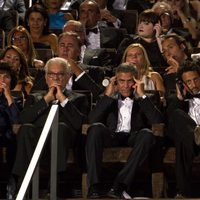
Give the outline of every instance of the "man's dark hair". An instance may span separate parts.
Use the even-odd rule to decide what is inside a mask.
[[[150,9],[147,9],[140,13],[139,18],[139,22],[145,22],[152,23],[154,25],[160,21],[160,17],[157,13]]]
[[[115,70],[115,74],[120,73],[132,73],[136,78],[138,76],[138,72],[136,68],[137,67],[132,66],[134,65],[130,63],[123,63],[119,65]]]
[[[193,71],[197,72],[200,77],[200,62],[196,61],[192,61],[186,60],[188,61],[185,61],[181,64],[179,69],[177,73],[177,76],[178,80],[182,80],[182,75],[187,72],[192,71]]]
[[[182,43],[185,47],[184,51],[188,58],[192,57],[191,56],[191,45],[186,41],[184,37],[181,36],[174,33],[170,33],[172,34],[164,35],[162,37],[162,43],[166,40],[170,38],[173,38],[178,46],[180,46]]]
[[[0,74],[4,73],[8,73],[6,74],[10,75],[11,79],[11,83],[10,88],[11,90],[14,89],[15,85],[16,87],[17,82],[17,78],[16,73],[12,68],[9,63],[4,61],[0,61]]]

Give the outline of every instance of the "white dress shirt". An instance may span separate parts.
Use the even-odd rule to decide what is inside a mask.
[[[126,10],[126,8],[128,0],[115,0],[115,2],[113,4],[113,8],[117,10]]]
[[[88,45],[87,44],[87,48],[94,49],[96,49],[101,48],[100,43],[100,31],[98,27],[93,27],[98,29],[98,33],[97,34],[92,32],[89,32],[89,33],[86,37]]]
[[[123,100],[119,99],[118,102],[118,119],[116,132],[130,132],[131,128],[131,118],[133,102],[133,99],[132,99],[128,97],[127,97]]]
[[[197,125],[200,125],[200,99],[198,98],[192,98],[194,99],[190,99],[189,102],[189,111],[188,113],[191,118],[195,121]]]

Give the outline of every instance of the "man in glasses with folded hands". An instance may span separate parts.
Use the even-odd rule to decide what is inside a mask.
[[[59,178],[64,170],[65,172],[68,155],[69,148],[73,148],[78,140],[79,133],[82,127],[82,124],[85,119],[85,115],[80,112],[77,108],[82,107],[85,101],[87,101],[85,96],[66,90],[65,87],[71,76],[72,72],[69,63],[65,59],[57,57],[58,58],[53,58],[48,61],[45,66],[45,79],[48,86],[48,90],[45,94],[29,95],[25,104],[24,109],[21,113],[20,117],[22,125],[18,134],[17,147],[18,145],[17,151],[16,158],[12,172],[14,177],[18,179],[18,187],[21,182],[25,174],[33,153],[38,141],[50,110],[52,104],[58,104],[59,106],[58,140],[58,154],[57,169]],[[41,165],[45,164],[49,169],[49,149],[45,148],[43,152],[41,161]],[[46,146],[49,147],[49,141]],[[13,194],[14,197],[14,191]]]

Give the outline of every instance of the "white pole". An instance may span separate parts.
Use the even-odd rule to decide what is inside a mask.
[[[28,169],[26,173],[19,191],[17,196],[16,199],[17,200],[23,200],[25,194],[29,184],[32,176],[34,172],[36,166],[43,147],[44,145],[49,132],[55,115],[58,109],[58,105],[54,105],[52,106],[45,124],[42,132],[35,150],[30,163]]]
[[[33,6],[32,5],[32,0],[29,0],[29,7]]]

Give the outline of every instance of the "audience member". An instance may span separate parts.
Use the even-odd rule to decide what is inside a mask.
[[[68,91],[65,87],[69,80],[71,76],[72,72],[69,63],[64,59],[56,57],[58,58],[53,58],[48,61],[45,66],[45,77],[48,87],[48,89],[43,97],[42,93],[37,99],[34,95],[29,95],[26,102],[23,110],[20,115],[20,119],[22,124],[17,136],[17,146],[16,159],[12,170],[13,176],[18,178],[18,184],[20,184],[25,173],[38,140],[40,136],[52,104],[56,101],[59,106],[58,145],[58,161],[57,170],[59,177],[66,169],[66,165],[68,156],[69,148],[74,148],[75,145],[79,136],[83,121],[85,120],[85,116],[76,108],[82,108],[83,99],[83,95],[74,93],[70,91]],[[44,157],[41,161],[41,163],[48,163],[49,157],[44,153]],[[46,150],[48,153],[48,149],[43,149]]]
[[[49,19],[47,11],[43,8],[41,7],[33,6],[28,9],[27,10],[25,16],[25,28],[29,31],[33,41],[35,48],[50,48],[53,50],[54,54],[57,54],[57,44],[58,46],[57,36],[54,34],[49,32]]]
[[[165,89],[162,77],[161,76],[158,72],[153,71],[145,49],[144,48],[141,44],[137,43],[136,43],[129,45],[125,51],[122,59],[122,63],[125,62],[132,63],[135,68],[136,66],[136,68],[138,72],[138,79],[142,80],[144,84],[144,89],[147,90],[154,90],[159,91],[161,97],[164,97],[165,91]]]
[[[13,97],[12,96],[11,91],[15,86],[17,82],[17,78],[14,71],[11,68],[7,62],[1,61],[0,62],[0,118],[1,122],[0,127],[1,132],[0,137],[0,146],[7,147],[6,156],[8,173],[10,173],[14,162],[16,149],[16,140],[13,128],[14,125],[19,123],[19,111]]]
[[[98,4],[93,0],[87,0],[82,3],[81,2],[79,14],[80,14],[80,20],[85,27],[86,29],[86,37],[88,45],[87,48],[95,49],[100,48],[117,48],[123,37],[123,35],[122,31],[113,27],[109,27],[101,26],[99,22],[100,22],[101,18],[100,10]]]
[[[13,45],[9,46],[7,46],[3,51],[1,55],[1,59],[6,61],[10,63],[11,66],[16,73],[18,80],[16,85],[13,90],[14,91],[22,91],[24,97],[26,100],[27,95],[29,94],[33,84],[33,81],[30,75],[29,74],[27,61],[24,54],[23,53],[19,48]]]
[[[105,196],[105,192],[101,190],[102,182],[101,176],[102,172],[101,166],[104,147],[117,146],[130,146],[134,149],[130,154],[127,162],[122,170],[118,174],[114,182],[113,187],[108,193],[107,196],[114,198],[125,198],[124,194],[133,181],[137,168],[142,165],[142,164],[150,152],[155,142],[155,138],[150,128],[153,123],[162,123],[162,115],[156,107],[145,94],[143,82],[136,79],[137,73],[136,69],[130,64],[121,64],[116,70],[115,76],[110,79],[110,83],[106,89],[103,97],[99,100],[94,108],[89,115],[89,122],[91,125],[87,132],[86,151],[87,169],[88,177],[87,175],[89,185],[88,198],[99,198]],[[156,159],[163,160],[158,158]]]
[[[70,20],[64,25],[63,30],[63,32],[71,32],[69,31],[75,32],[78,34],[81,40],[82,44],[81,49],[81,53],[79,57],[80,62],[84,64],[87,64],[95,66],[102,66],[100,67],[111,65],[113,59],[112,59],[110,55],[105,49],[106,48],[94,49],[89,49],[87,48],[87,44],[86,37],[85,28],[81,22],[79,21],[74,20]],[[93,68],[95,68],[94,66]]]
[[[166,92],[167,90],[167,95],[169,95],[175,91],[176,89],[175,85],[176,75],[177,70],[179,69],[181,64],[186,60],[191,60],[191,52],[190,48],[188,44],[184,38],[178,35],[174,34],[170,34],[163,37],[162,42],[163,55],[164,55],[169,66],[169,67],[166,68],[166,72],[163,76],[165,82]]]
[[[127,2],[129,1],[124,0],[126,1],[120,0],[111,0],[107,2],[109,3],[108,4],[113,7],[112,8],[112,9],[119,10],[126,10]]]
[[[84,25],[79,21],[73,20],[69,20],[68,23],[67,21],[63,27],[63,32],[69,32],[71,31],[77,33],[80,38],[82,45],[81,44],[81,49],[80,58],[79,58],[81,62],[83,62],[84,54],[87,47],[86,44],[86,34]]]
[[[170,5],[167,2],[163,1],[158,1],[153,5],[152,10],[157,13],[160,17],[162,29],[162,34],[166,35],[168,34],[175,33],[187,39],[188,40],[192,41],[192,39],[191,35],[187,29],[179,27],[174,27],[173,25],[174,17],[173,19],[172,9]]]
[[[19,16],[19,19],[20,23],[23,23],[26,10],[25,4],[24,0],[2,0],[0,4],[0,9],[2,13],[2,10],[6,11],[10,11],[14,10],[18,12]]]
[[[14,45],[21,49],[22,51],[26,57],[28,65],[29,68],[34,67],[36,68],[40,68],[44,67],[44,62],[40,60],[36,59],[37,58],[37,54],[34,46],[33,43],[32,39],[28,31],[22,26],[18,26],[14,28],[9,32],[8,37],[7,44],[10,45]]]
[[[173,17],[174,18],[173,22],[173,26],[176,27],[183,27],[187,29],[190,33],[192,37],[192,39],[196,40],[198,35],[197,23],[196,19],[192,16],[191,8],[188,1],[186,0],[165,0],[171,5]]]
[[[101,87],[93,81],[89,75],[79,66],[79,61],[78,63],[81,47],[81,41],[77,34],[72,32],[65,32],[67,33],[63,33],[59,36],[58,43],[58,56],[67,60],[70,64],[71,69],[73,74],[70,78],[66,87],[69,90],[88,90],[92,92],[94,98],[95,100],[102,91],[103,91]],[[44,89],[45,87],[44,83],[43,76],[39,78],[39,81],[36,81],[35,85],[33,86],[33,90],[38,89]]]
[[[153,11],[151,10],[144,10],[139,16],[139,23],[137,29],[137,31],[138,35],[132,37],[130,35],[125,38],[124,39],[119,46],[117,53],[116,60],[116,64],[120,63],[121,61],[122,56],[125,50],[130,44],[135,43],[140,43],[144,47],[147,52],[150,62],[152,66],[155,71],[162,71],[162,69],[166,67],[167,64],[164,59],[162,55],[161,40],[160,36],[162,31],[161,29],[160,20],[159,16]]]
[[[121,24],[121,21],[110,12],[107,8],[107,4],[108,0],[95,0],[98,4],[100,9],[101,19],[102,22],[105,22],[105,25],[108,26],[114,27],[116,28],[120,28]]]
[[[71,13],[65,13],[61,11],[62,3],[63,5],[64,0],[56,0],[58,1],[52,0],[43,0],[43,2],[47,10],[49,17],[49,28],[52,29],[61,29],[61,31],[63,27],[66,22],[66,21],[74,19]]]
[[[189,2],[196,14],[196,18],[195,18],[197,22],[197,29],[198,33],[200,33],[200,1],[198,0],[190,0]],[[198,38],[198,45],[196,46],[200,47],[199,37]],[[197,35],[199,36],[199,34]]]
[[[199,98],[200,86],[200,64],[193,61],[185,61],[178,70],[177,75],[178,80],[177,83],[177,98],[176,100],[169,109],[170,115],[168,119],[169,127],[168,135],[173,141],[176,149],[176,153],[175,174],[176,178],[177,194],[174,198],[182,198],[191,197],[192,193],[191,192],[192,168],[193,159],[195,155],[199,150],[198,146],[200,145],[200,125],[199,127],[200,119],[200,102]]]
[[[6,37],[7,35],[11,29],[15,27],[15,24],[13,20],[12,14],[10,12],[1,10],[0,15],[0,29],[3,29],[5,33]]]

